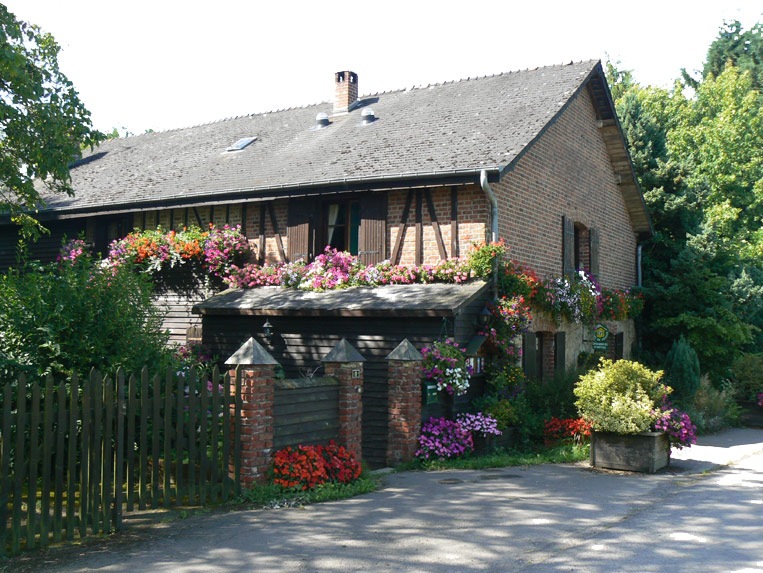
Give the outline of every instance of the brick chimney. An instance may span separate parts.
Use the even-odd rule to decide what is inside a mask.
[[[340,71],[335,74],[335,92],[333,112],[335,114],[347,113],[357,105],[358,101],[358,78],[356,73],[349,71]]]

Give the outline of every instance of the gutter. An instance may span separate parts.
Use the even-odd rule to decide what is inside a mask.
[[[480,185],[491,205],[491,241],[495,243],[498,241],[498,207],[497,200],[489,184],[488,179],[487,170],[483,169],[480,173]],[[493,270],[493,295],[496,300],[498,297],[498,265],[496,264]]]

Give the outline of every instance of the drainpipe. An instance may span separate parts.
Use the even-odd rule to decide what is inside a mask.
[[[637,286],[640,287],[642,286],[642,244],[637,245]]]
[[[484,169],[480,171],[480,185],[491,205],[491,242],[498,242],[498,206],[496,197],[489,185],[488,180],[487,171]],[[498,266],[495,264],[493,280],[494,280],[493,289],[494,298],[498,299],[498,289],[497,285],[498,279]]]

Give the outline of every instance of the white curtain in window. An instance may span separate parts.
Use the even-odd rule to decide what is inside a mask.
[[[339,204],[330,204],[328,210],[328,229],[329,233],[328,240],[328,244],[332,245],[333,235],[336,229],[335,227],[339,212]]]

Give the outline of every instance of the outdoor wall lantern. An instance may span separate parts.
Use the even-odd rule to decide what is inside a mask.
[[[488,325],[492,316],[492,314],[489,309],[487,305],[485,305],[482,310],[477,317],[477,321],[479,325],[484,327]]]
[[[272,342],[271,341],[272,336],[273,332],[273,327],[271,323],[266,318],[266,322],[263,324],[263,328],[264,336],[268,343]]]

